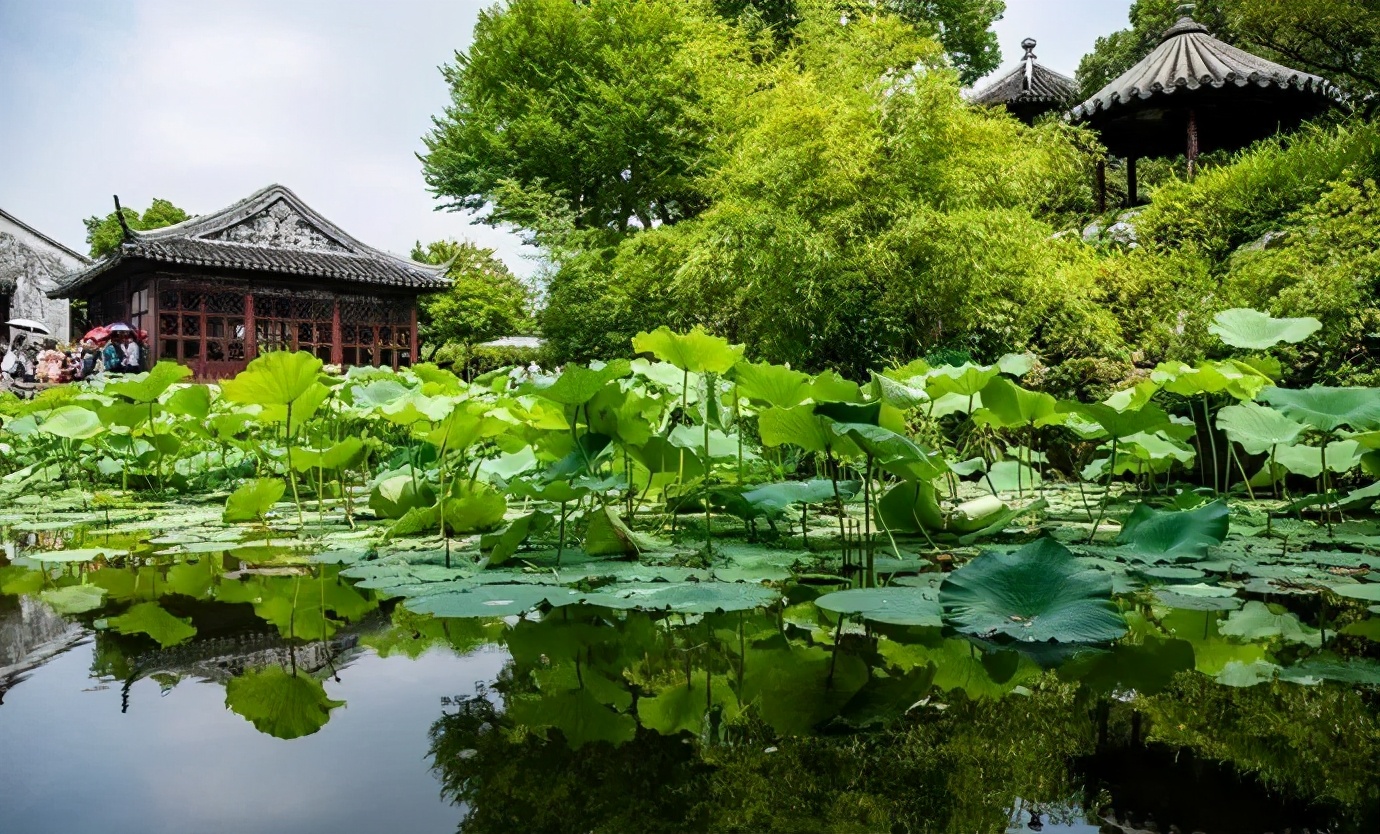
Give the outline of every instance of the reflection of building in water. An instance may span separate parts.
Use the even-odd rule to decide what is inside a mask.
[[[133,679],[169,676],[180,678],[192,677],[210,681],[224,682],[249,670],[278,665],[286,669],[294,667],[307,674],[336,671],[348,667],[362,651],[358,646],[358,632],[339,632],[330,640],[296,645],[273,633],[256,633],[196,640],[166,649],[148,652],[133,659]]]
[[[56,655],[77,644],[85,634],[84,629],[68,621],[37,600],[27,597],[0,596],[0,696],[23,680],[28,673]]]

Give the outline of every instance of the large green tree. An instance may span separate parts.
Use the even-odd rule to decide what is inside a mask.
[[[526,332],[531,329],[531,290],[496,258],[492,249],[481,248],[468,241],[441,240],[424,245],[417,243],[411,254],[414,260],[435,265],[449,264],[446,275],[453,282],[447,290],[423,297],[418,312],[419,340],[429,360],[442,347],[455,344],[466,358],[474,345],[492,339]]]
[[[161,228],[183,222],[191,216],[168,200],[156,198],[142,214],[131,208],[123,207],[122,212],[130,230],[141,231]],[[100,258],[120,246],[124,234],[117,213],[113,212],[105,216],[93,216],[83,221],[87,231],[87,242],[90,247],[90,255],[94,258]]]

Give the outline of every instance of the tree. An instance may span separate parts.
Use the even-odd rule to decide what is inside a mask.
[[[1201,0],[1192,15],[1221,40],[1286,65],[1323,76],[1343,89],[1364,109],[1373,109],[1380,92],[1380,0],[1291,0],[1285,4],[1275,0]],[[1081,60],[1077,75],[1083,94],[1089,97],[1151,52],[1160,42],[1162,34],[1178,17],[1179,0],[1136,0],[1130,11],[1131,28],[1097,39],[1094,50]]]
[[[447,290],[423,297],[418,312],[419,342],[430,347],[429,360],[443,345],[452,344],[459,346],[466,361],[473,346],[484,341],[524,332],[531,327],[532,291],[496,258],[492,249],[481,248],[468,241],[443,240],[430,243],[424,247],[418,241],[410,255],[414,260],[431,264],[449,264],[447,275],[453,283]]]
[[[167,200],[155,198],[150,206],[142,215],[127,206],[121,209],[130,230],[143,231],[166,227],[188,220],[191,216]],[[124,233],[116,213],[112,212],[105,217],[93,216],[84,220],[91,257],[99,258],[118,248],[124,237]]]

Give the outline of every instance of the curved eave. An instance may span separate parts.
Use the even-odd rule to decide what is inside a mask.
[[[1069,120],[1074,123],[1091,120],[1100,115],[1115,115],[1133,105],[1152,103],[1152,99],[1165,99],[1179,93],[1178,100],[1185,95],[1204,90],[1224,90],[1230,88],[1272,90],[1282,93],[1293,92],[1318,96],[1321,109],[1336,102],[1333,87],[1323,79],[1301,73],[1286,80],[1254,74],[1243,77],[1229,76],[1225,78],[1180,79],[1171,87],[1157,84],[1148,89],[1130,88],[1124,97],[1121,92],[1114,92],[1104,98],[1095,97],[1073,108],[1069,114]]]

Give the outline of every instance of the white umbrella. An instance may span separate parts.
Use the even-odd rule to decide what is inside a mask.
[[[51,331],[48,326],[41,322],[29,319],[17,318],[8,320],[5,324],[11,328],[23,330],[44,335],[51,335]]]
[[[126,323],[120,322],[120,323],[111,324],[106,328],[111,332],[133,332],[133,328]]]

